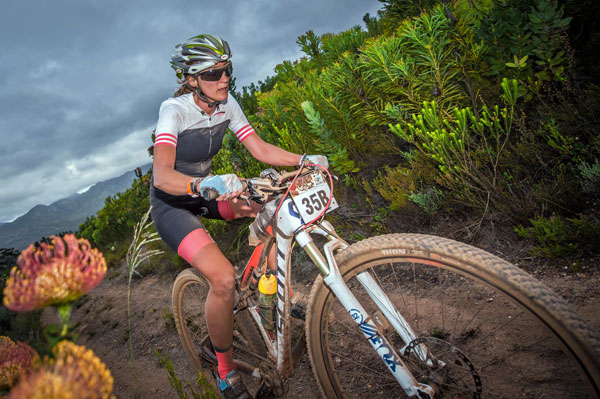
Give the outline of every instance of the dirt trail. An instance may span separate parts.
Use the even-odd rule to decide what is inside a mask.
[[[176,275],[151,276],[135,279],[132,284],[131,303],[132,312],[133,348],[135,363],[135,373],[131,363],[127,332],[127,289],[126,272],[122,270],[118,277],[108,277],[95,289],[85,297],[85,301],[74,310],[73,317],[79,337],[77,342],[93,350],[109,367],[115,380],[115,393],[118,398],[178,398],[169,384],[166,372],[159,364],[155,351],[159,351],[171,359],[177,374],[182,380],[193,381],[194,377],[188,368],[171,315],[171,287]],[[555,268],[545,274],[535,269],[529,271],[566,299],[573,308],[600,330],[600,266],[595,262],[589,264],[583,273],[557,273]],[[288,398],[318,398],[318,390],[305,354],[290,384]],[[311,287],[304,284],[295,290],[308,292]]]
[[[119,277],[106,279],[96,288],[85,297],[85,301],[74,311],[72,319],[76,326],[75,332],[80,335],[77,342],[93,350],[107,365],[110,369],[115,381],[114,392],[118,398],[178,398],[176,393],[169,384],[166,371],[160,366],[155,351],[168,356],[173,363],[177,375],[184,381],[194,381],[194,375],[190,370],[181,346],[171,314],[171,288],[176,275],[152,276],[135,279],[132,283],[131,302],[133,347],[135,367],[135,376],[130,357],[127,329],[127,282],[124,272]],[[288,398],[318,398],[318,389],[305,355],[301,361],[289,388]],[[295,287],[299,291],[311,289],[307,287]]]

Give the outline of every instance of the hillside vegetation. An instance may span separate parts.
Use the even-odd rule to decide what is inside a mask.
[[[600,120],[600,70],[593,57],[600,41],[597,23],[600,6],[593,1],[509,0],[459,0],[455,2],[386,0],[378,16],[364,15],[365,29],[357,26],[340,33],[317,36],[310,30],[296,41],[306,56],[296,61],[285,61],[275,68],[275,75],[234,93],[257,131],[267,141],[297,153],[320,153],[328,156],[332,171],[341,178],[335,193],[346,205],[348,215],[359,209],[364,216],[343,226],[344,217],[337,221],[348,237],[357,238],[396,228],[396,219],[434,222],[441,217],[455,219],[467,240],[483,226],[503,224],[515,229],[521,237],[532,239],[535,255],[552,257],[583,254],[591,249],[591,243],[599,237],[597,205],[600,192],[600,136],[596,133]],[[133,226],[147,208],[148,176],[141,178],[129,191],[107,201],[105,208],[81,226],[81,234],[103,250],[123,255]],[[267,166],[255,161],[231,133],[215,160],[214,173],[235,173],[245,177],[255,176]],[[222,230],[227,228],[219,223],[209,223],[209,228]],[[240,222],[229,232],[240,231]]]

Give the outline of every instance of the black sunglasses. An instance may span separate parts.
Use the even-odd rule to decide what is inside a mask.
[[[211,69],[197,73],[201,80],[206,81],[217,81],[221,79],[223,72],[228,76],[226,77],[231,77],[233,68],[231,63],[229,63],[225,66],[220,68]]]

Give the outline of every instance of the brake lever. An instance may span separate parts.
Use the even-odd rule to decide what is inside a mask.
[[[244,188],[246,190],[245,193],[248,194],[244,199],[245,199],[247,205],[250,206],[250,201],[253,201],[259,204],[263,204],[264,203],[266,199],[266,195],[259,195],[257,191],[253,186],[251,182],[247,181],[245,181]]]
[[[271,168],[263,170],[260,174],[260,178],[268,178],[273,184],[277,185],[281,183],[281,177],[280,173],[276,170],[272,168]]]

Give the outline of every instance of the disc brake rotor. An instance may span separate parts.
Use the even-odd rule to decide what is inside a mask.
[[[432,386],[437,393],[442,397],[481,399],[482,391],[481,379],[470,359],[460,350],[448,342],[434,337],[420,337],[409,343],[404,352],[405,360],[408,367],[417,381]]]

